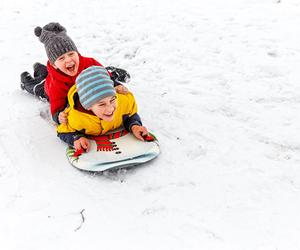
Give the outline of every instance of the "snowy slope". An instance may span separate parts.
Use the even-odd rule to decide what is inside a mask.
[[[10,250],[123,249],[163,250],[202,249],[284,250],[300,249],[300,168],[300,137],[299,132],[300,82],[300,2],[296,0],[201,0],[185,1],[181,0],[81,1],[0,0],[0,63],[1,73],[0,98],[1,112],[0,137],[0,249]],[[40,117],[40,113],[48,109],[46,104],[19,90],[19,74],[25,70],[31,71],[32,64],[37,61],[46,62],[44,47],[32,33],[37,24],[41,26],[56,20],[65,26],[82,54],[93,57],[105,65],[119,66],[128,70],[133,77],[129,87],[134,92],[139,105],[139,112],[144,122],[160,139],[162,152],[158,159],[144,166],[126,171],[93,175],[76,170],[69,165],[65,156],[65,145],[56,138],[55,127]]]

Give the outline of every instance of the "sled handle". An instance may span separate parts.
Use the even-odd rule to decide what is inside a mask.
[[[149,134],[147,135],[146,135],[143,137],[145,141],[146,141],[150,142],[155,140],[155,138]]]
[[[84,149],[80,148],[80,149],[75,151],[73,155],[75,157],[79,157],[77,156],[83,155],[81,154],[85,152]]]

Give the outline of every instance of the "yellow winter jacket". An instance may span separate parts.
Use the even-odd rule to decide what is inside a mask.
[[[133,94],[129,92],[127,95],[116,93],[117,99],[117,107],[115,112],[113,121],[109,122],[102,120],[96,116],[80,111],[75,108],[75,104],[76,98],[78,101],[78,96],[77,92],[76,85],[73,85],[70,89],[68,93],[68,101],[69,107],[65,111],[68,115],[68,124],[59,124],[57,127],[57,133],[69,133],[78,131],[82,131],[86,134],[91,135],[101,135],[118,128],[123,125],[123,116],[126,115],[131,116],[137,113],[137,105],[134,98]]]

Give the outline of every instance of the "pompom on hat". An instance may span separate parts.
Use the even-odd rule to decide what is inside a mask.
[[[86,109],[90,108],[94,104],[103,99],[107,97],[116,95],[116,92],[114,88],[114,84],[105,68],[100,66],[91,66],[80,73],[76,79],[76,86],[80,101],[82,106]]]
[[[51,22],[42,28],[38,26],[34,30],[35,35],[38,37],[40,41],[44,44],[47,56],[50,62],[53,63],[55,62],[57,58],[66,53],[70,51],[74,51],[78,52],[77,48],[73,41],[72,40],[67,34],[67,32],[65,28],[58,23]]]

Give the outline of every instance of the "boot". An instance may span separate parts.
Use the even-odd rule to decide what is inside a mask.
[[[47,77],[48,73],[47,68],[46,66],[38,62],[36,62],[33,66],[34,74],[34,78],[37,79],[39,80],[37,81],[41,81],[43,80]]]
[[[29,72],[25,71],[27,72],[24,72],[20,75],[21,79],[21,84],[20,86],[22,90],[24,90],[26,86],[26,85],[30,85],[34,84],[34,79]]]

